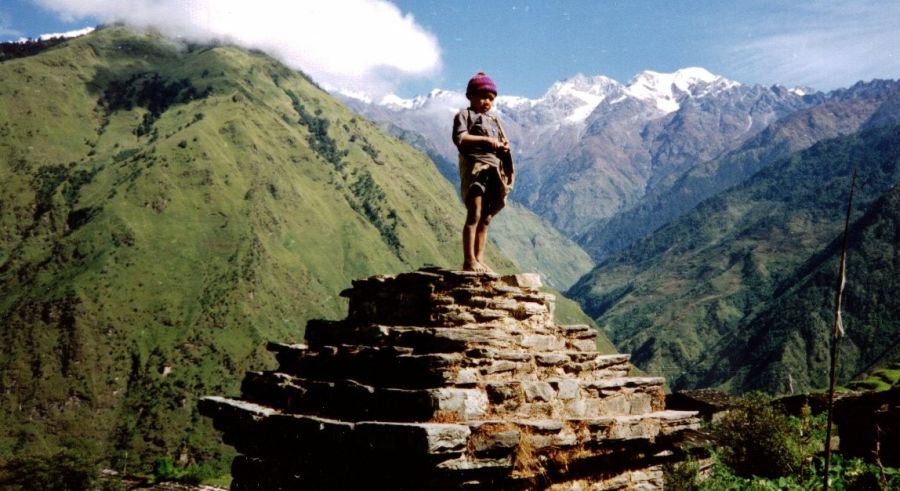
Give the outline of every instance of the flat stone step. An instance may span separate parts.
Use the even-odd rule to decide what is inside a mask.
[[[638,440],[653,441],[673,435],[680,431],[700,429],[700,421],[695,411],[674,411],[662,410],[639,415],[586,418],[546,419],[502,419],[467,422],[472,433],[468,446],[474,455],[500,455],[523,443],[533,450],[539,450],[551,448],[562,449],[578,447],[599,449],[605,446]]]
[[[378,389],[353,381],[330,382],[305,379],[277,372],[248,372],[242,384],[242,398],[277,408],[285,413],[298,414],[305,414],[351,421],[369,420],[410,421],[428,421],[434,414],[433,402],[429,394],[418,391],[391,389]]]
[[[580,420],[579,423],[585,425],[591,433],[591,437],[593,441],[600,444],[611,441],[623,441],[640,440],[653,441],[659,438],[667,437],[684,430],[697,430],[701,426],[696,412],[661,410],[641,415],[603,417]]]
[[[631,368],[628,355],[602,355],[577,351],[537,352],[475,349],[464,352],[415,354],[413,348],[392,346],[378,347],[353,345],[323,346],[311,351],[303,345],[290,345],[269,342],[268,349],[276,354],[280,372],[311,379],[333,381],[351,379],[368,385],[406,389],[431,388],[453,385],[464,385],[482,382],[509,380],[534,380],[546,378],[577,377],[588,380],[612,379],[626,376]]]
[[[382,325],[377,324],[355,325],[339,322],[310,321],[307,326],[306,339],[310,349],[318,349],[324,346],[351,345],[361,345],[378,347],[389,346],[410,347],[419,353],[438,353],[463,352],[477,348],[488,348],[499,350],[559,351],[570,349],[578,351],[596,351],[592,341],[588,347],[575,346],[564,337],[556,334],[503,329],[496,326],[477,323],[458,327],[433,327]]]
[[[236,447],[242,454],[255,456],[270,455],[296,455],[304,448],[313,453],[349,454],[390,452],[400,455],[430,455],[435,456],[459,454],[465,450],[471,431],[469,425],[426,422],[406,422],[372,421],[349,422],[305,414],[289,414],[245,401],[220,397],[205,397],[199,403],[201,414],[211,417],[216,428],[228,435],[228,443]]]
[[[283,346],[274,346],[270,350],[275,352],[279,364],[278,371],[300,377],[330,381],[338,381],[350,379],[369,385],[398,388],[426,388],[465,383],[465,377],[460,377],[459,368],[466,363],[463,353],[447,353],[413,354],[412,348],[356,346],[341,345],[343,346],[323,346],[316,350],[296,350]]]
[[[621,377],[597,381],[567,378],[527,381],[490,382],[483,384],[489,401],[489,415],[501,417],[506,416],[524,418],[583,418],[607,415],[639,415],[661,410],[664,406],[665,399],[663,387],[664,379],[648,377]]]
[[[575,339],[595,339],[598,334],[597,330],[590,326],[585,324],[578,324],[574,325],[560,325],[556,327],[565,335]]]
[[[270,341],[266,345],[266,350],[276,354],[283,353],[287,353],[295,355],[301,355],[309,351],[309,345],[302,343],[282,343]]]
[[[452,423],[377,421],[368,420],[351,422],[305,414],[290,414],[245,401],[220,397],[208,397],[200,399],[200,413],[212,418],[217,429],[231,433],[240,433],[240,439],[258,441],[257,445],[249,445],[243,441],[242,447],[268,446],[270,450],[285,445],[295,445],[300,440],[320,442],[328,440],[346,445],[358,444],[364,447],[408,453],[446,454],[461,453],[468,449],[476,454],[495,454],[513,451],[519,444],[526,443],[532,449],[572,447],[638,439],[652,440],[689,429],[699,429],[700,422],[695,411],[661,410],[639,415],[604,416],[587,418],[537,419],[507,418],[463,421]]]
[[[290,413],[307,414],[350,421],[372,420],[395,421],[460,421],[506,417],[539,419],[544,418],[598,417],[602,415],[638,415],[660,410],[664,407],[663,379],[652,377],[626,377],[595,381],[572,378],[526,381],[475,382],[470,385],[420,389],[407,389],[376,387],[351,380],[325,381],[302,378],[279,372],[248,372],[242,385],[242,398]]]
[[[533,287],[537,282],[533,276],[522,275],[501,278],[495,275],[470,275],[454,272],[422,270],[395,276],[379,276],[353,282],[353,287],[340,294],[350,299],[348,320],[358,324],[376,323],[398,325],[460,325],[473,322],[485,322],[506,318],[518,320],[525,320],[535,316],[546,322],[551,319],[555,302],[553,295],[540,292]]]
[[[587,418],[549,419],[499,419],[448,423],[368,421],[348,422],[308,415],[288,414],[245,401],[209,396],[200,401],[201,413],[213,418],[215,426],[225,433],[227,442],[244,455],[236,462],[233,474],[236,481],[305,484],[336,482],[333,476],[321,474],[320,469],[334,470],[335,461],[347,463],[347,472],[361,468],[356,458],[369,463],[381,482],[388,478],[401,480],[403,468],[421,473],[417,478],[437,479],[446,483],[448,479],[466,480],[478,476],[507,476],[512,472],[520,477],[554,471],[558,461],[573,465],[583,462],[623,465],[634,452],[649,456],[668,449],[678,432],[700,427],[695,411],[657,411],[643,415]],[[520,459],[525,447],[532,459],[529,463]]]

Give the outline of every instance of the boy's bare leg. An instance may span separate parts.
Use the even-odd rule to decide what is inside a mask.
[[[480,264],[482,271],[489,272],[493,272],[491,268],[487,266],[484,260],[484,254],[486,246],[486,241],[488,229],[492,216],[486,216],[479,220],[475,232],[475,240],[474,249],[476,261]]]
[[[481,194],[471,195],[467,201],[467,214],[466,221],[463,228],[462,235],[464,258],[463,270],[480,272],[485,271],[484,266],[480,263],[476,254],[478,241],[478,233],[480,228],[481,216],[482,195]]]

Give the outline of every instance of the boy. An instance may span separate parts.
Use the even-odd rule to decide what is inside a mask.
[[[505,205],[506,195],[511,191],[514,180],[514,170],[508,141],[497,118],[489,114],[497,94],[496,84],[482,72],[469,79],[466,96],[470,103],[469,107],[458,112],[454,118],[452,138],[459,151],[459,166],[462,199],[467,209],[467,215],[462,234],[464,259],[463,270],[479,272],[493,272],[483,261],[488,228],[492,219]]]

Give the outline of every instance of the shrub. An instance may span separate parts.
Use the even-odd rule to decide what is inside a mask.
[[[793,425],[786,414],[772,406],[768,398],[761,394],[752,394],[741,401],[738,406],[731,411],[712,427],[719,442],[722,460],[740,476],[759,476],[773,478],[797,473],[801,467],[803,458],[800,440],[800,431]]]
[[[178,482],[191,485],[198,485],[207,480],[217,477],[215,470],[207,464],[191,465],[184,467],[176,467],[170,458],[164,457],[157,459],[154,465],[151,480],[154,482]]]
[[[74,449],[66,449],[52,455],[18,457],[8,462],[0,471],[0,488],[12,490],[37,490],[81,491],[93,489],[98,479],[98,466],[96,460],[87,452]]]
[[[664,468],[664,480],[665,484],[664,489],[674,491],[686,491],[695,490],[700,488],[699,472],[699,466],[696,460],[687,460],[682,462],[671,464],[667,464]]]

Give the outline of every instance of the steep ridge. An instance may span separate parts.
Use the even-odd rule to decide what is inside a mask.
[[[767,165],[786,155],[806,148],[819,141],[856,132],[862,129],[890,124],[900,120],[900,82],[875,80],[867,83],[861,82],[848,89],[843,89],[827,94],[823,102],[796,112],[776,121],[736,149],[716,158],[698,163],[680,175],[671,175],[651,190],[632,208],[613,217],[609,221],[595,224],[577,240],[598,261],[626,246],[685,213],[704,200],[748,178]]]
[[[190,461],[222,461],[227,452],[195,410],[197,393],[232,392],[245,369],[264,367],[268,358],[261,348],[267,339],[301,339],[308,318],[338,316],[345,304],[336,294],[353,278],[434,264],[451,267],[459,262],[458,230],[464,216],[453,189],[428,158],[351,112],[304,77],[264,55],[227,46],[185,45],[110,27],[28,57],[0,62],[0,309],[0,459],[94,442],[90,453],[135,470],[161,456]],[[502,271],[513,265],[491,249],[488,259]]]
[[[820,253],[815,255],[782,283],[784,291],[743,322],[737,330],[738,335],[711,352],[715,365],[710,367],[699,385],[723,385],[736,388],[789,392],[791,385],[798,390],[826,386],[831,328],[833,324],[833,300],[841,243],[840,236]],[[841,312],[846,335],[841,341],[840,374],[842,380],[855,379],[864,371],[900,360],[900,298],[896,294],[900,287],[900,188],[895,186],[878,199],[865,214],[851,225],[848,244],[847,277]]]
[[[726,85],[716,91],[700,92],[698,97],[683,97],[676,111],[661,114],[656,104],[646,100],[620,97],[600,105],[591,116],[577,146],[549,166],[536,170],[545,174],[533,201],[527,203],[568,235],[583,244],[581,237],[590,227],[632,207],[643,196],[671,176],[676,175],[699,162],[711,159],[738,146],[773,122],[811,103],[812,97],[804,98],[785,90],[742,85]]]
[[[667,374],[675,389],[703,385],[707,368],[720,363],[719,357],[734,357],[737,353],[727,350],[709,351],[739,335],[740,327],[779,292],[790,288],[794,270],[832,241],[840,230],[851,168],[859,169],[860,181],[855,207],[857,215],[900,180],[900,126],[891,126],[826,141],[770,165],[739,186],[706,201],[687,214],[603,262],[568,292],[601,326],[606,328],[620,349],[632,353],[634,362],[641,368]],[[741,373],[719,373],[714,379],[722,382]],[[689,378],[682,375],[702,362]],[[768,385],[766,390],[782,390],[782,385]],[[809,388],[797,382],[795,389]],[[746,356],[756,357],[758,350]]]

